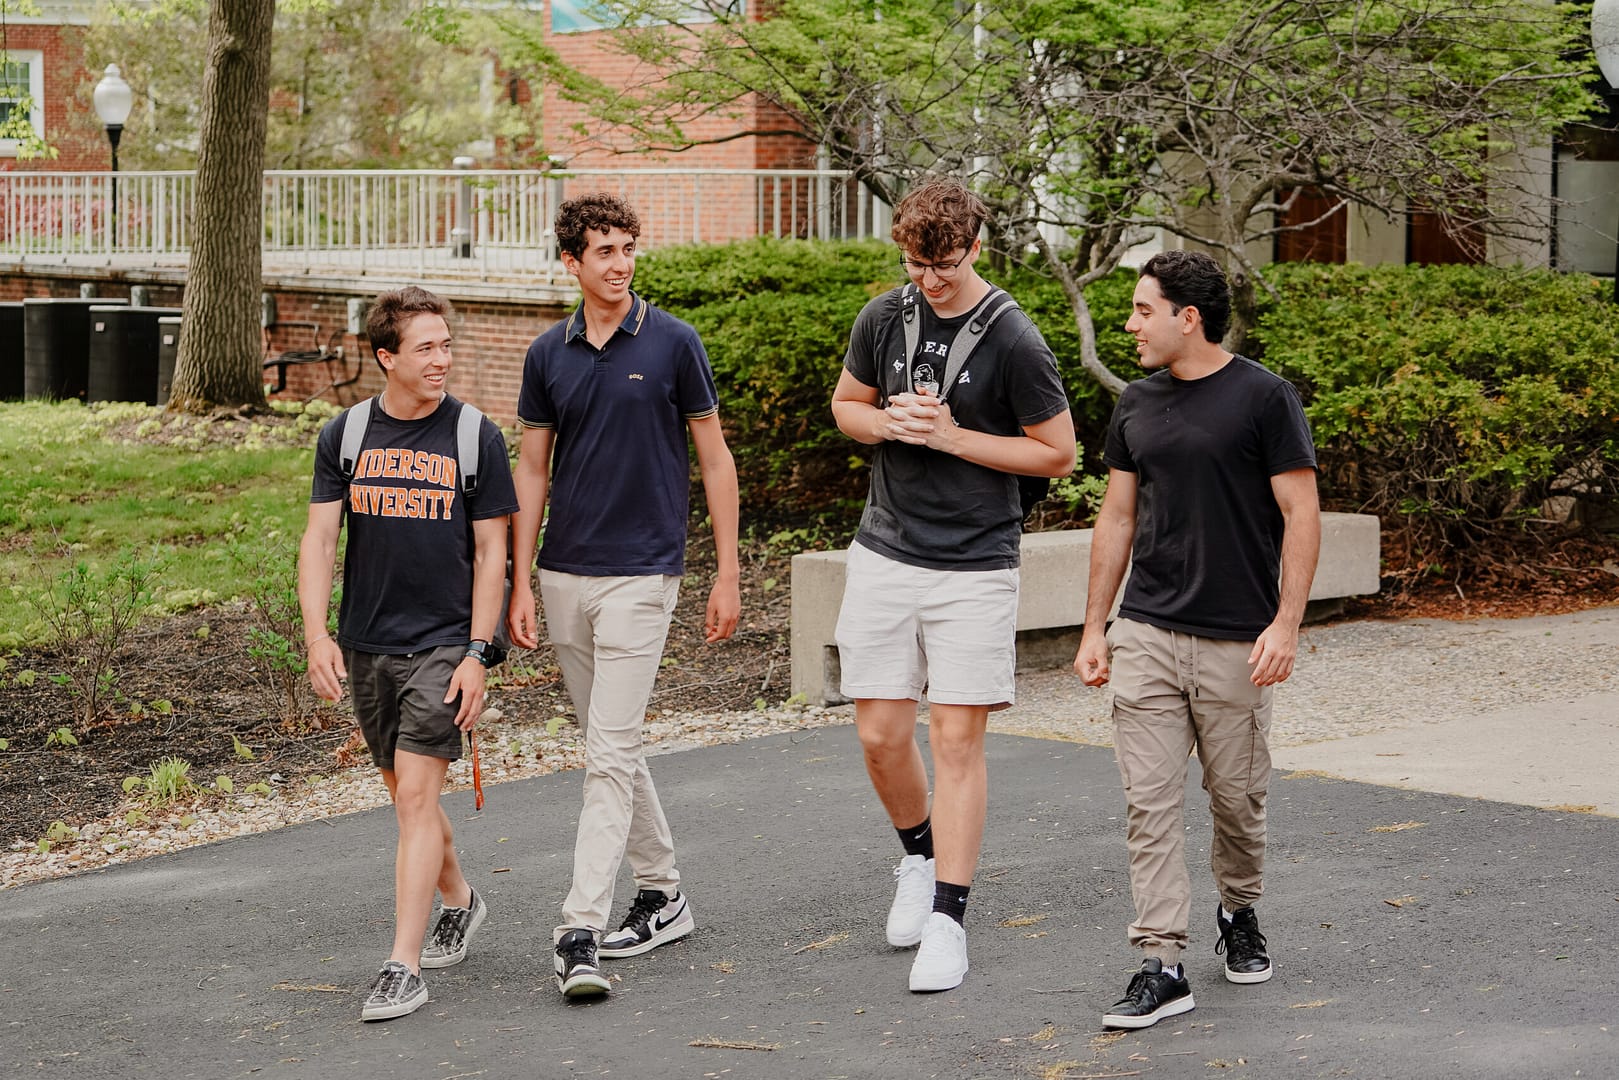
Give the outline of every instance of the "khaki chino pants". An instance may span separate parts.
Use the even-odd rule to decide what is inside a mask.
[[[1170,631],[1122,618],[1109,629],[1116,754],[1127,796],[1129,869],[1137,920],[1129,927],[1130,944],[1168,965],[1177,964],[1187,941],[1190,906],[1190,881],[1185,859],[1184,796],[1189,754],[1196,748],[1213,821],[1210,865],[1224,905],[1229,912],[1254,903],[1261,896],[1266,834],[1266,796],[1271,769],[1268,743],[1272,690],[1253,686],[1247,661],[1254,643],[1212,639]]]
[[[585,738],[586,760],[583,803],[578,824],[572,884],[555,937],[575,928],[589,928],[599,935],[607,929],[617,874],[623,860],[628,860],[638,888],[675,892],[679,885],[671,832],[647,767],[642,740],[644,720],[679,591],[678,576],[590,577],[541,570],[539,580],[547,630]]]

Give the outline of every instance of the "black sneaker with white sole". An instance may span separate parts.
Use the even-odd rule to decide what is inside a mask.
[[[1217,909],[1217,922],[1219,937],[1215,952],[1225,956],[1225,976],[1228,981],[1242,985],[1266,982],[1272,977],[1273,967],[1266,951],[1267,942],[1264,934],[1260,932],[1256,914],[1252,906],[1243,907],[1234,912],[1229,920],[1225,916],[1222,903]]]
[[[556,946],[554,960],[555,977],[560,991],[566,997],[572,998],[604,995],[610,991],[611,984],[601,971],[596,959],[597,947],[594,933],[586,929],[573,929],[564,934]]]
[[[487,916],[487,907],[475,890],[470,890],[469,905],[463,908],[445,906],[441,908],[440,915],[427,944],[422,951],[419,962],[423,969],[446,968],[457,964],[466,958],[469,943]]]
[[[690,934],[695,926],[689,903],[682,892],[670,897],[658,889],[641,889],[638,893],[627,916],[618,930],[604,937],[600,945],[599,954],[602,958],[621,958],[635,956]]]
[[[404,1016],[417,1010],[429,1000],[429,993],[424,981],[405,964],[389,960],[374,979],[362,1008],[362,1021],[378,1021]]]
[[[1160,959],[1153,957],[1145,960],[1139,972],[1133,976],[1128,986],[1126,996],[1116,1003],[1103,1017],[1104,1026],[1111,1028],[1139,1029],[1149,1027],[1165,1018],[1191,1011],[1196,1006],[1187,979],[1164,973]]]

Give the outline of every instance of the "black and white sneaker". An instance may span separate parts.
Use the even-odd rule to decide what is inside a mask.
[[[606,936],[600,944],[599,955],[603,958],[621,958],[635,956],[690,934],[695,926],[689,903],[682,892],[670,897],[660,890],[643,888],[638,893],[627,916],[618,930]]]
[[[453,966],[465,959],[470,941],[486,917],[487,909],[482,898],[473,889],[467,908],[443,906],[428,943],[423,950],[419,961],[422,968],[435,969]]]
[[[428,1001],[429,995],[424,981],[406,965],[397,961],[388,961],[372,982],[362,1009],[362,1021],[379,1021],[406,1015],[415,1011]]]
[[[1164,973],[1160,959],[1153,957],[1145,960],[1139,972],[1132,977],[1125,997],[1115,1004],[1103,1017],[1104,1026],[1111,1028],[1139,1029],[1149,1027],[1165,1018],[1191,1011],[1196,1006],[1187,980]]]
[[[564,996],[571,998],[603,995],[610,991],[610,982],[601,972],[596,960],[597,948],[594,932],[586,929],[574,929],[564,934],[555,948],[554,969],[558,988]]]
[[[1255,911],[1251,905],[1236,910],[1229,921],[1225,916],[1222,903],[1217,909],[1217,922],[1219,937],[1215,952],[1225,955],[1225,978],[1232,983],[1245,984],[1261,983],[1269,980],[1274,972],[1266,950],[1267,943],[1264,934],[1260,932]]]

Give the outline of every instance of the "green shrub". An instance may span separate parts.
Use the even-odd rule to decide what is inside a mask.
[[[1465,547],[1537,515],[1547,496],[1560,493],[1613,495],[1619,475],[1619,318],[1603,284],[1581,275],[1482,267],[1330,266],[1294,264],[1270,270],[1282,300],[1264,300],[1251,341],[1256,356],[1300,387],[1319,447],[1325,493],[1337,503],[1377,513],[1390,525],[1408,527],[1428,554]]]
[[[641,258],[636,288],[650,300],[692,323],[702,336],[714,370],[745,496],[754,504],[821,509],[864,494],[866,454],[836,429],[829,407],[855,318],[869,299],[905,280],[894,245],[883,242],[829,243],[765,239],[732,244],[661,249]],[[1015,268],[1005,273],[984,272],[1016,297],[1047,338],[1059,360],[1075,411],[1082,447],[1098,456],[1113,400],[1079,366],[1078,330],[1059,283],[1029,270]],[[1136,275],[1126,270],[1090,289],[1104,362],[1124,375],[1136,371],[1133,340],[1122,332]]]

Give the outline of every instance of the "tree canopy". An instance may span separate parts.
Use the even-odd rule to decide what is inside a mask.
[[[435,10],[416,0],[282,0],[273,29],[265,167],[273,169],[376,167],[448,167],[454,156],[481,148],[480,157],[495,158],[503,141],[521,141],[537,132],[537,110],[512,103],[490,51],[475,45],[475,33],[447,42],[428,33]],[[138,97],[123,155],[129,168],[187,168],[195,166],[200,147],[197,87],[201,84],[209,7],[207,0],[112,0],[98,13],[87,43],[92,65],[119,62]]]
[[[690,0],[599,0],[620,19],[615,44],[647,75],[625,88],[561,66],[532,31],[517,35],[566,96],[585,104],[598,122],[592,137],[618,150],[690,147],[692,120],[723,113],[748,133],[796,133],[891,201],[918,175],[939,169],[968,177],[995,208],[995,242],[1013,259],[1033,251],[1064,284],[1082,334],[1082,363],[1106,386],[1122,385],[1097,362],[1084,290],[1155,228],[1215,252],[1226,261],[1245,309],[1262,262],[1250,252],[1279,231],[1310,224],[1284,218],[1300,188],[1392,217],[1419,206],[1501,235],[1545,229],[1550,207],[1543,195],[1531,199],[1515,152],[1544,146],[1555,131],[1591,110],[1588,15],[1572,5],[1536,0],[1154,0],[1123,6],[1084,0],[1016,0],[972,7],[942,0],[887,5],[866,0],[779,0],[758,16],[709,0],[706,22],[689,19]]]

